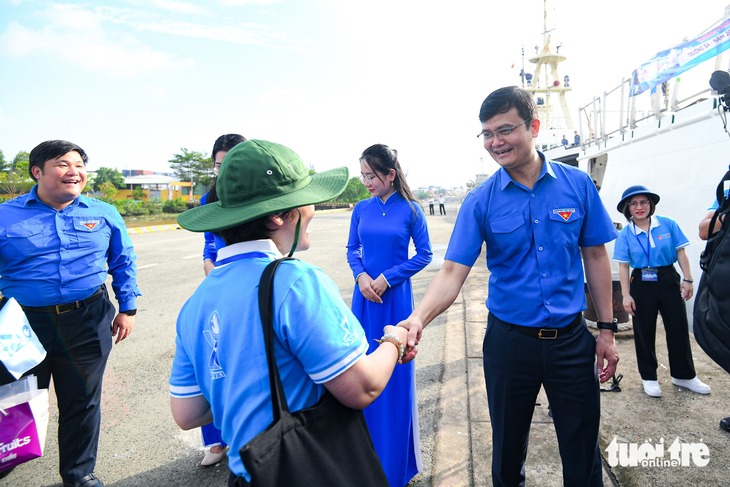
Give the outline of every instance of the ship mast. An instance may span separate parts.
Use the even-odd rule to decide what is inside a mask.
[[[556,54],[552,53],[550,49],[551,36],[547,27],[547,0],[544,0],[544,16],[543,47],[541,52],[534,57],[530,58],[529,62],[536,64],[535,72],[532,83],[527,89],[535,96],[538,110],[538,115],[543,124],[544,129],[551,130],[552,107],[551,96],[557,94],[565,125],[565,129],[572,131],[573,125],[566,98],[567,92],[572,91],[567,80],[561,80],[558,70],[558,64],[566,60],[566,57],[558,54],[560,46],[556,47]],[[544,86],[541,86],[540,78],[544,66],[545,74]]]

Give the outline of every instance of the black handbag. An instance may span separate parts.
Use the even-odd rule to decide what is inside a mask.
[[[273,280],[276,270],[282,261],[294,259],[284,258],[270,263],[264,271],[259,284],[259,304],[269,371],[274,422],[240,449],[239,453],[245,467],[251,476],[251,487],[309,487],[318,486],[357,487],[388,487],[388,482],[372,442],[363,412],[344,406],[331,394],[327,391],[319,401],[311,407],[290,413],[274,355],[273,310]]]
[[[709,357],[730,374],[730,287],[727,282],[730,271],[730,200],[724,196],[724,182],[730,180],[730,171],[728,171],[718,186],[716,194],[719,205],[710,223],[709,230],[710,234],[704,251],[699,262],[703,272],[695,297],[693,320],[693,332],[697,342]],[[723,214],[721,229],[713,234],[712,230],[717,220]]]

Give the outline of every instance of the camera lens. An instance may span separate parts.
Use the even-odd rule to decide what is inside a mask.
[[[719,94],[723,94],[727,92],[730,87],[730,74],[726,71],[719,70],[712,73],[709,83],[711,88]]]

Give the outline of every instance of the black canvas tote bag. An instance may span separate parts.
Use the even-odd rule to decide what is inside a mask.
[[[372,442],[363,412],[343,406],[328,390],[314,406],[290,413],[274,355],[273,308],[273,277],[280,263],[289,258],[283,258],[270,263],[264,271],[259,284],[259,304],[265,342],[270,381],[274,421],[269,426],[240,449],[239,453],[245,467],[251,476],[251,487],[300,487],[326,486],[349,487],[388,487],[388,482]]]
[[[709,236],[706,248],[700,259],[700,265],[703,271],[695,298],[693,324],[693,331],[697,342],[709,357],[730,373],[730,199],[724,196],[724,182],[730,179],[730,170],[717,187],[717,201],[721,204],[710,222],[710,233],[719,217],[724,214],[721,229]]]

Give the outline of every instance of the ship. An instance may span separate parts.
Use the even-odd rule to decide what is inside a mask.
[[[730,79],[723,58],[724,51],[730,47],[730,5],[719,18],[693,37],[674,46],[658,46],[657,55],[623,78],[618,85],[599,94],[578,107],[574,117],[564,116],[565,131],[578,132],[580,143],[560,146],[550,137],[559,114],[569,112],[566,96],[570,89],[567,78],[559,79],[558,66],[567,57],[551,52],[549,35],[544,34],[543,50],[529,61],[536,63],[535,73],[526,88],[534,94],[541,116],[547,117],[548,137],[536,139],[536,146],[549,158],[579,167],[591,176],[617,229],[628,223],[616,209],[624,189],[640,183],[661,196],[656,213],[674,218],[690,241],[687,251],[695,281],[701,276],[699,261],[706,244],[699,238],[698,226],[715,199],[716,188],[730,165],[730,141],[726,127],[727,102],[722,91],[730,88]],[[709,83],[687,93],[680,74],[703,69],[708,81],[714,72],[718,72],[721,86],[711,87]],[[551,73],[550,83],[535,83],[542,69]],[[618,278],[618,264],[612,263],[615,282]],[[687,303],[690,324],[693,301]],[[609,255],[613,254],[613,244],[608,244]],[[683,38],[687,33],[679,33],[678,38]]]

